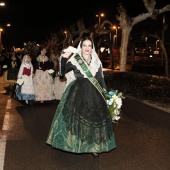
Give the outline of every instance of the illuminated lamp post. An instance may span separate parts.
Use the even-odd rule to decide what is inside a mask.
[[[4,29],[0,28],[0,54],[2,51],[2,42],[1,33],[3,30]],[[0,2],[0,6],[5,6],[5,3],[4,2]]]
[[[2,51],[3,47],[2,40],[2,36],[3,28],[0,27],[0,54]],[[10,27],[11,25],[12,24],[7,24],[4,26]]]
[[[156,52],[158,49],[158,44],[159,40],[156,40]]]
[[[3,30],[4,29],[0,28],[0,54],[2,51],[2,47],[3,49],[2,44],[2,34],[1,33]]]
[[[147,37],[145,37],[145,57],[147,57]]]
[[[159,40],[156,40],[156,55],[157,57],[159,53],[158,48],[158,44]]]
[[[64,31],[64,33],[66,36],[67,39],[67,31]]]
[[[99,27],[101,23],[101,17],[104,17],[105,16],[104,13],[102,13],[98,15],[95,16],[98,17],[99,21]]]
[[[113,26],[113,28],[116,32],[116,37],[115,44],[115,48],[117,48],[118,35],[118,29],[121,27]]]
[[[0,6],[5,6],[5,3],[4,2],[0,2]]]
[[[118,58],[118,48],[117,44],[118,38],[118,29],[121,27],[113,26],[112,29],[113,29],[117,32],[116,33],[114,36],[114,47],[116,51],[116,55]]]

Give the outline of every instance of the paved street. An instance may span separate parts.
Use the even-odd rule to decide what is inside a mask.
[[[0,134],[0,150],[1,170],[76,170],[99,170],[97,169],[106,170],[170,170],[170,159],[169,155],[170,151],[170,114],[168,113],[142,103],[142,102],[129,98],[124,99],[123,112],[123,116],[119,123],[114,125],[115,136],[117,145],[116,149],[108,153],[100,154],[99,160],[94,159],[90,153],[86,156],[68,153],[59,150],[53,149],[45,143],[48,132],[58,103],[57,101],[47,102],[43,104],[34,102],[32,105],[27,105],[11,98],[9,93],[4,94],[0,94],[0,123],[1,127]],[[9,90],[8,85],[5,89]]]

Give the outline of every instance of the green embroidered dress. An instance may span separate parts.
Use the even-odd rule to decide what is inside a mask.
[[[62,76],[70,71],[73,71],[75,78],[72,82],[68,84],[57,108],[51,126],[46,142],[53,147],[59,149],[70,152],[77,153],[91,153],[95,152],[99,153],[103,152],[107,152],[115,148],[116,148],[112,122],[107,106],[106,102],[95,86],[91,83],[86,75],[83,71],[78,63],[74,57],[70,57],[72,58],[67,62],[64,58],[61,58],[61,69],[60,69]],[[93,77],[98,81],[101,87],[105,89],[106,87],[103,76],[101,62],[93,56],[91,62],[88,67],[92,73]]]

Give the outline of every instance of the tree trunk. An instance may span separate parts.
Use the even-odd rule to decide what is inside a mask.
[[[165,76],[168,76],[169,74],[168,62],[168,58],[166,50],[164,44],[162,40],[160,40],[160,45],[162,50],[165,57]]]
[[[126,27],[128,28],[123,28],[122,31],[121,45],[120,50],[120,72],[126,71],[126,67],[127,55],[128,52],[127,51],[128,42],[129,38],[129,35],[132,29],[132,27]]]

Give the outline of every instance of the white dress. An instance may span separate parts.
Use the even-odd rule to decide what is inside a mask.
[[[15,98],[18,100],[35,100],[35,95],[33,81],[32,74],[33,76],[33,67],[31,62],[29,63],[25,63],[23,61],[20,67],[19,72],[17,77],[23,79],[24,82],[22,86],[17,85],[16,88],[14,99]]]
[[[34,84],[35,98],[36,101],[48,101],[55,100],[54,89],[54,81],[52,77],[48,72],[49,69],[52,69],[49,61],[47,56],[45,56],[45,60],[44,61],[40,60],[40,57],[38,57],[36,62],[34,62],[34,66],[35,74],[33,81]]]
[[[56,100],[61,100],[61,98],[66,87],[66,82],[65,77],[63,80],[59,78],[59,76],[57,76],[56,78],[55,76],[54,87],[54,91]]]

